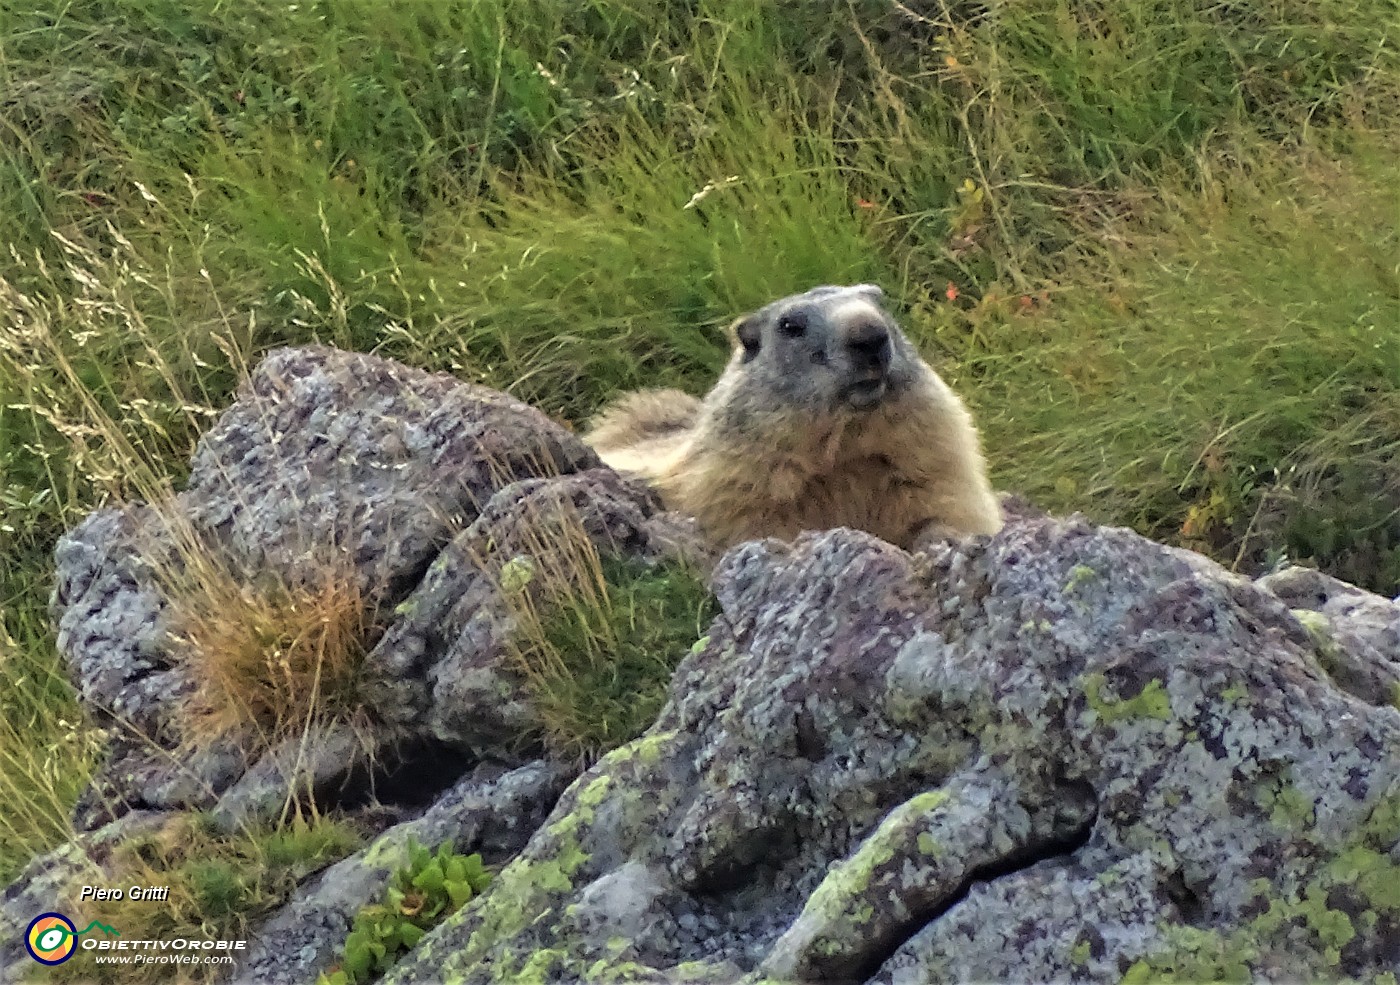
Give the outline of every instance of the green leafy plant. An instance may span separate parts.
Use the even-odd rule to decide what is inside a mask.
[[[410,838],[408,846],[409,865],[396,871],[382,902],[363,907],[355,917],[338,965],[318,978],[318,985],[355,985],[372,980],[393,966],[401,954],[413,948],[427,932],[487,887],[491,878],[478,854],[464,855],[456,853],[450,841],[442,843],[435,853]]]

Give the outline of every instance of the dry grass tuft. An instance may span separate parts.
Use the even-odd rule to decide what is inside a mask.
[[[257,735],[262,746],[328,720],[359,718],[358,692],[371,623],[354,572],[316,563],[313,581],[293,588],[267,577],[254,584],[217,565],[205,565],[196,579],[186,580],[171,596],[173,616],[170,634],[180,659],[191,669],[199,687],[185,705],[181,725],[184,741],[195,745],[225,734]]]

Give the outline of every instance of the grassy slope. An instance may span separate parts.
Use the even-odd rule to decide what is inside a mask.
[[[14,246],[0,266],[0,599],[7,633],[0,641],[0,881],[28,854],[56,840],[95,750],[56,666],[43,612],[54,536],[102,496],[136,494],[180,473],[191,442],[236,381],[237,359],[279,342],[318,338],[503,386],[576,423],[618,389],[669,382],[701,392],[725,357],[721,328],[736,312],[815,282],[880,281],[929,356],[978,411],[998,485],[1254,567],[1284,551],[1385,591],[1400,579],[1400,255],[1395,0],[1252,0],[1233,4],[1027,0],[988,16],[978,3],[723,2],[485,0],[189,5],[166,0],[0,2],[0,242]]]

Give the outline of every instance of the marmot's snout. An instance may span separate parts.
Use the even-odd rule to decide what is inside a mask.
[[[884,324],[872,318],[861,318],[842,326],[839,339],[844,348],[844,360],[848,369],[849,378],[843,390],[843,399],[855,409],[866,409],[878,403],[885,395],[892,355],[892,345],[889,331]]]

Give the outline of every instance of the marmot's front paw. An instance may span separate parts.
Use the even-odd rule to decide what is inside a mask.
[[[913,528],[906,542],[910,544],[909,552],[914,553],[924,551],[932,545],[968,536],[965,532],[941,522],[935,521],[922,521]]]

